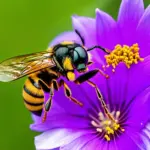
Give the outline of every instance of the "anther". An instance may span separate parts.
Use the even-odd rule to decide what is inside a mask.
[[[140,60],[140,62],[145,61],[143,60],[145,59],[140,57],[138,44],[136,44],[138,43],[134,44],[130,47],[126,45],[120,46],[122,45],[116,45],[115,48],[110,54],[106,55],[105,54],[106,63],[107,63],[105,67],[103,64],[102,68],[106,68],[107,67],[112,66],[112,72],[115,72],[115,69],[120,62],[126,63],[125,64],[128,69],[130,68],[132,64],[137,64]]]
[[[99,119],[102,120],[104,119],[104,116],[102,112],[101,112],[97,115],[99,115]]]
[[[98,131],[96,132],[100,132],[101,134],[102,130],[101,128],[97,128],[96,130]]]
[[[107,141],[110,141],[110,137],[106,134],[104,136]]]
[[[116,118],[118,119],[120,115],[120,111],[117,111],[116,114]]]

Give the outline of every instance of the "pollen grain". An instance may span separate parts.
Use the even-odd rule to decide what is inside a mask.
[[[115,72],[115,69],[120,62],[126,63],[124,64],[128,67],[126,68],[130,68],[132,64],[136,64],[140,61],[141,63],[144,59],[145,58],[141,58],[139,52],[139,47],[137,43],[135,44],[134,44],[130,47],[126,45],[121,46],[120,44],[116,45],[115,48],[110,54],[106,55],[105,56],[106,61],[107,65],[102,67],[105,68],[103,69],[110,67],[108,66],[112,66],[113,70],[112,68],[112,71]]]

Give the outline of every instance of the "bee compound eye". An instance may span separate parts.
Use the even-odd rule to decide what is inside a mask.
[[[73,55],[73,61],[74,63],[78,61],[79,60],[79,56],[76,50],[75,52],[74,50]]]
[[[85,49],[82,47],[76,47],[75,50],[81,58],[86,58],[87,57],[87,53]]]
[[[66,47],[61,47],[57,49],[56,52],[56,57],[60,58],[66,56],[68,52],[68,48]]]

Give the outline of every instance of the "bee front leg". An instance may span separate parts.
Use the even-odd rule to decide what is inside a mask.
[[[99,73],[105,77],[105,78],[109,78],[110,77],[101,70],[99,69],[95,69],[93,70],[92,70],[84,74],[83,74],[77,78],[74,82],[77,84],[80,84],[90,79],[96,75],[98,73]]]
[[[94,87],[96,92],[97,96],[101,103],[101,105],[103,108],[105,115],[114,122],[116,122],[114,118],[109,111],[109,109],[108,109],[106,104],[100,91],[96,84],[89,80],[87,80],[87,83],[93,87]]]
[[[98,98],[101,103],[101,105],[103,108],[104,112],[108,118],[115,122],[115,120],[109,111],[105,102],[103,99],[103,97],[99,89],[96,84],[89,80],[90,79],[96,75],[99,71],[99,69],[95,69],[95,70],[90,71],[80,76],[74,81],[76,84],[80,84],[84,82],[87,82],[90,86],[94,87]]]
[[[63,86],[64,87],[64,91],[67,98],[68,98],[75,103],[81,106],[83,106],[83,104],[76,99],[77,98],[72,97],[72,95],[71,91],[69,87],[65,82],[65,81],[61,79],[59,83],[59,87]]]

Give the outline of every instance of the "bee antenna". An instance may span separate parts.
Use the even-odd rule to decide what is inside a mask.
[[[94,46],[86,50],[88,51],[95,50],[93,49],[98,48],[104,51],[105,53],[110,54],[110,51],[100,46]]]
[[[78,36],[79,36],[84,47],[85,44],[85,41],[83,37],[82,37],[80,33],[76,28],[75,31]]]

